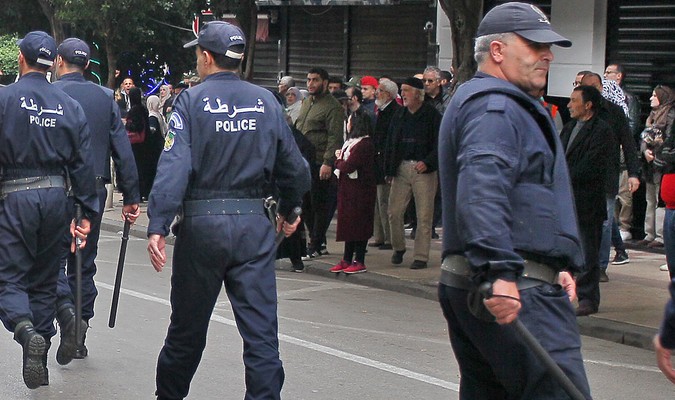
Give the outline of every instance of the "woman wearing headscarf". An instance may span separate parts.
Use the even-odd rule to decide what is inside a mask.
[[[297,87],[292,87],[287,90],[285,95],[287,107],[286,108],[288,115],[290,116],[293,123],[294,124],[299,115],[302,101],[304,97],[303,95]]]
[[[168,108],[172,106],[173,100],[173,95],[171,86],[167,85],[161,85],[159,92],[159,109],[162,115],[166,116],[168,112]]]
[[[664,247],[662,233],[664,209],[658,207],[662,171],[658,163],[654,163],[655,158],[660,158],[660,153],[675,120],[675,94],[671,88],[663,85],[658,85],[654,89],[650,99],[651,111],[646,121],[646,127],[641,136],[641,152],[643,156],[643,176],[646,182],[646,197],[647,205],[645,215],[645,224],[644,229],[647,236],[639,244],[651,247]]]

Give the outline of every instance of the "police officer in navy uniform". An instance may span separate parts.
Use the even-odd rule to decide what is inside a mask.
[[[534,5],[511,2],[496,7],[487,13],[478,27],[475,50],[478,70],[474,78],[459,87],[449,104],[442,121],[439,138],[440,177],[443,209],[443,260],[439,282],[439,299],[449,328],[450,340],[460,368],[460,399],[566,399],[570,398],[510,324],[517,318],[531,331],[586,399],[591,398],[581,352],[581,342],[572,301],[575,297],[573,273],[578,273],[584,265],[565,153],[550,115],[535,96],[546,85],[548,70],[553,59],[552,44],[570,48],[571,42],[553,31],[545,14]],[[477,286],[491,284],[493,296],[483,300]]]
[[[269,91],[241,80],[237,76],[244,55],[245,39],[240,29],[221,20],[205,24],[195,41],[188,43],[186,47],[196,46],[197,70],[203,83],[181,93],[175,102],[168,132],[149,203],[148,251],[154,270],[161,271],[166,261],[165,239],[177,210],[182,207],[181,220],[174,230],[177,236],[173,259],[171,300],[172,308],[171,320],[164,346],[159,355],[156,382],[158,399],[182,399],[187,396],[191,380],[198,366],[206,341],[208,323],[223,281],[244,343],[244,360],[246,375],[246,399],[279,399],[284,374],[278,351],[277,299],[274,266],[275,252],[274,229],[265,215],[264,202],[265,189],[273,179],[279,190],[277,229],[283,229],[287,237],[295,231],[299,218],[292,225],[285,221],[292,209],[300,205],[302,196],[310,187],[309,169],[296,146],[280,105]]]
[[[56,334],[53,322],[55,315],[56,291],[63,240],[70,226],[71,233],[84,239],[80,247],[84,248],[91,221],[97,218],[99,207],[96,196],[94,175],[88,155],[90,148],[89,132],[85,115],[78,103],[46,80],[46,72],[53,64],[57,48],[53,38],[44,32],[29,32],[19,43],[19,62],[20,80],[0,91],[0,162],[2,168],[0,180],[0,292],[0,318],[7,329],[14,332],[14,339],[23,346],[23,380],[30,389],[49,383],[46,365],[50,340]],[[71,183],[75,201],[82,206],[84,218],[77,228],[68,212],[66,186],[66,173]],[[73,240],[71,251],[76,246]]]
[[[138,175],[131,147],[112,90],[85,80],[83,74],[88,65],[90,52],[89,46],[83,41],[77,38],[70,38],[63,41],[57,49],[56,72],[59,80],[53,84],[64,91],[80,104],[86,116],[90,131],[93,168],[96,178],[96,191],[100,210],[104,210],[107,193],[105,185],[111,183],[110,161],[112,156],[116,170],[117,184],[123,194],[123,218],[127,218],[133,223],[140,213],[139,204],[140,200]],[[87,349],[82,342],[78,347],[74,336],[70,335],[75,322],[75,312],[73,294],[75,290],[75,256],[67,251],[63,258],[58,286],[57,319],[60,327],[61,339],[56,358],[60,364],[67,364],[74,358],[83,358],[87,356]],[[82,252],[82,324],[85,332],[89,321],[94,315],[94,302],[98,293],[94,283],[94,276],[96,272],[95,258],[97,254],[102,212],[91,222],[91,231],[88,236],[88,243]],[[66,276],[66,259],[68,267]]]

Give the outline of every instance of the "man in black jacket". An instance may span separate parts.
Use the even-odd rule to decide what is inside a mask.
[[[608,124],[598,116],[603,99],[594,87],[581,85],[575,88],[571,94],[568,106],[572,120],[565,125],[561,133],[561,140],[564,147],[572,184],[580,232],[584,251],[585,271],[577,276],[577,293],[579,300],[578,316],[587,315],[597,312],[600,300],[599,283],[600,270],[599,265],[599,251],[602,234],[603,221],[607,219],[605,196],[611,154],[607,146],[612,134]]]
[[[405,244],[403,222],[404,213],[412,195],[415,199],[417,219],[417,230],[414,249],[414,260],[410,267],[412,269],[422,269],[427,267],[430,245],[435,193],[437,189],[438,143],[438,135],[441,116],[435,108],[424,101],[424,85],[421,79],[410,77],[402,83],[401,90],[404,106],[394,114],[389,129],[389,137],[385,160],[385,180],[392,183],[389,201],[389,217],[393,252],[391,264],[401,264],[406,250]]]
[[[603,98],[602,103],[598,110],[598,117],[606,122],[609,126],[612,134],[608,143],[610,154],[610,166],[608,173],[606,189],[607,200],[607,218],[603,225],[603,233],[600,251],[601,273],[600,278],[603,282],[608,280],[605,270],[609,259],[611,228],[614,216],[615,199],[619,189],[619,180],[621,173],[621,153],[622,151],[628,173],[628,188],[631,193],[635,192],[640,184],[638,176],[639,172],[639,166],[635,144],[630,131],[628,120],[621,107]],[[603,90],[602,79],[597,73],[586,73],[581,80],[582,85],[589,85],[595,87],[601,94]]]

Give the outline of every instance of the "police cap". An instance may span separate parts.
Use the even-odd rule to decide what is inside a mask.
[[[211,21],[204,25],[198,34],[198,38],[184,45],[184,49],[198,44],[202,48],[218,54],[222,54],[233,59],[242,59],[245,54],[230,50],[231,46],[241,45],[245,45],[245,40],[243,32],[236,26],[223,21]]]
[[[486,35],[504,33],[515,33],[530,41],[537,43],[549,43],[558,45],[562,47],[572,47],[572,41],[560,35],[552,30],[550,22],[544,13],[537,7],[533,5],[519,2],[510,2],[495,7],[486,14],[479,26],[477,32],[478,37]]]
[[[31,61],[47,66],[52,66],[57,53],[56,42],[50,35],[42,31],[31,31],[22,39],[20,39],[16,42],[25,58]]]
[[[90,58],[90,49],[86,42],[77,38],[67,38],[59,46],[57,50],[58,54],[69,63],[78,65],[83,67],[86,66]]]

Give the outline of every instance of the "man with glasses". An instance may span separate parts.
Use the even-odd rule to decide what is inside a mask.
[[[530,4],[512,2],[497,6],[486,14],[478,28],[474,55],[478,65],[476,77],[458,87],[443,119],[439,137],[439,165],[444,211],[443,260],[439,282],[439,299],[448,325],[451,343],[460,368],[460,399],[566,399],[565,392],[509,324],[517,319],[532,332],[587,400],[591,398],[581,352],[581,341],[571,301],[574,297],[574,281],[570,273],[581,271],[583,260],[569,176],[563,148],[550,116],[534,95],[546,85],[549,68],[553,59],[552,44],[570,48],[571,42],[553,31],[545,14]],[[487,281],[492,287],[492,298],[482,300],[478,295],[478,285]]]
[[[624,79],[626,75],[622,65],[617,63],[612,63],[607,66],[604,73],[604,78],[610,80],[617,82],[624,92],[628,109],[628,120],[631,132],[634,138],[639,138],[643,125],[640,118],[640,111],[641,107],[638,97],[626,90],[624,83]],[[620,183],[619,192],[617,196],[620,206],[618,213],[618,217],[619,229],[622,240],[629,240],[633,238],[631,233],[633,214],[632,193],[628,187],[628,174],[624,164],[622,170],[620,178]],[[613,264],[618,263],[624,263],[628,258],[626,254],[625,259],[621,253],[618,253]]]
[[[424,101],[431,105],[442,115],[445,111],[450,100],[450,96],[447,92],[443,90],[443,86],[441,84],[441,70],[436,67],[428,67],[424,70],[423,77],[425,96]]]

